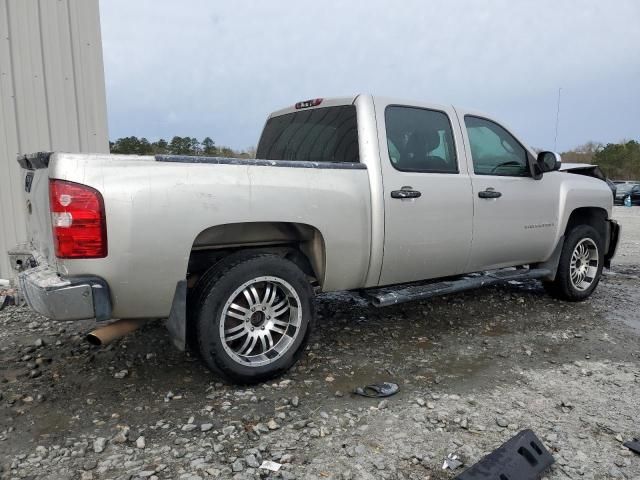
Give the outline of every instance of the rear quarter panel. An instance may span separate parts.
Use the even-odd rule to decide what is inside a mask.
[[[86,260],[59,260],[58,266],[63,273],[71,275],[91,273],[102,277],[108,282],[112,292],[114,318],[166,317],[169,313],[176,283],[185,277],[192,244],[199,233],[212,226],[239,222],[293,222],[311,225],[321,232],[325,246],[325,266],[324,291],[361,287],[367,274],[370,248],[370,199],[368,173],[366,169],[347,169],[299,168],[245,165],[222,165],[158,162],[152,157],[65,154],[53,156],[50,166],[50,176],[89,185],[103,193],[106,211],[109,252],[107,258]]]

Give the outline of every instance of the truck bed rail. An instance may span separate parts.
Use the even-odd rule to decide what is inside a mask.
[[[345,162],[317,162],[293,160],[274,160],[254,159],[200,156],[174,155],[155,155],[156,161],[161,162],[194,163],[237,165],[246,165],[298,168],[321,169],[367,169],[366,165],[361,163]]]

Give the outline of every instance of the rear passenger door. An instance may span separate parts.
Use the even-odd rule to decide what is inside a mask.
[[[375,104],[383,184],[385,219],[384,253],[380,284],[385,285],[458,274],[463,271],[470,253],[473,209],[470,178],[468,174],[459,126],[453,108],[440,106],[413,106],[394,104],[378,99]]]

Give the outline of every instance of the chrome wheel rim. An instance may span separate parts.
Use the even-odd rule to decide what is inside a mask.
[[[302,318],[301,301],[295,289],[283,279],[271,276],[261,276],[244,283],[230,295],[222,311],[220,325],[220,334],[224,348],[233,360],[243,365],[255,367],[275,362],[287,352],[299,334]]]
[[[573,287],[580,291],[585,291],[592,285],[596,278],[599,261],[598,248],[594,241],[589,238],[585,238],[578,243],[574,249],[571,257],[570,270],[570,276]]]

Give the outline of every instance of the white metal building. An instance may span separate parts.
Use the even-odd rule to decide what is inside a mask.
[[[108,152],[108,142],[105,87],[98,0],[0,0],[0,278],[9,278],[11,274],[5,251],[25,239],[23,181],[16,159],[18,154],[41,151]]]

